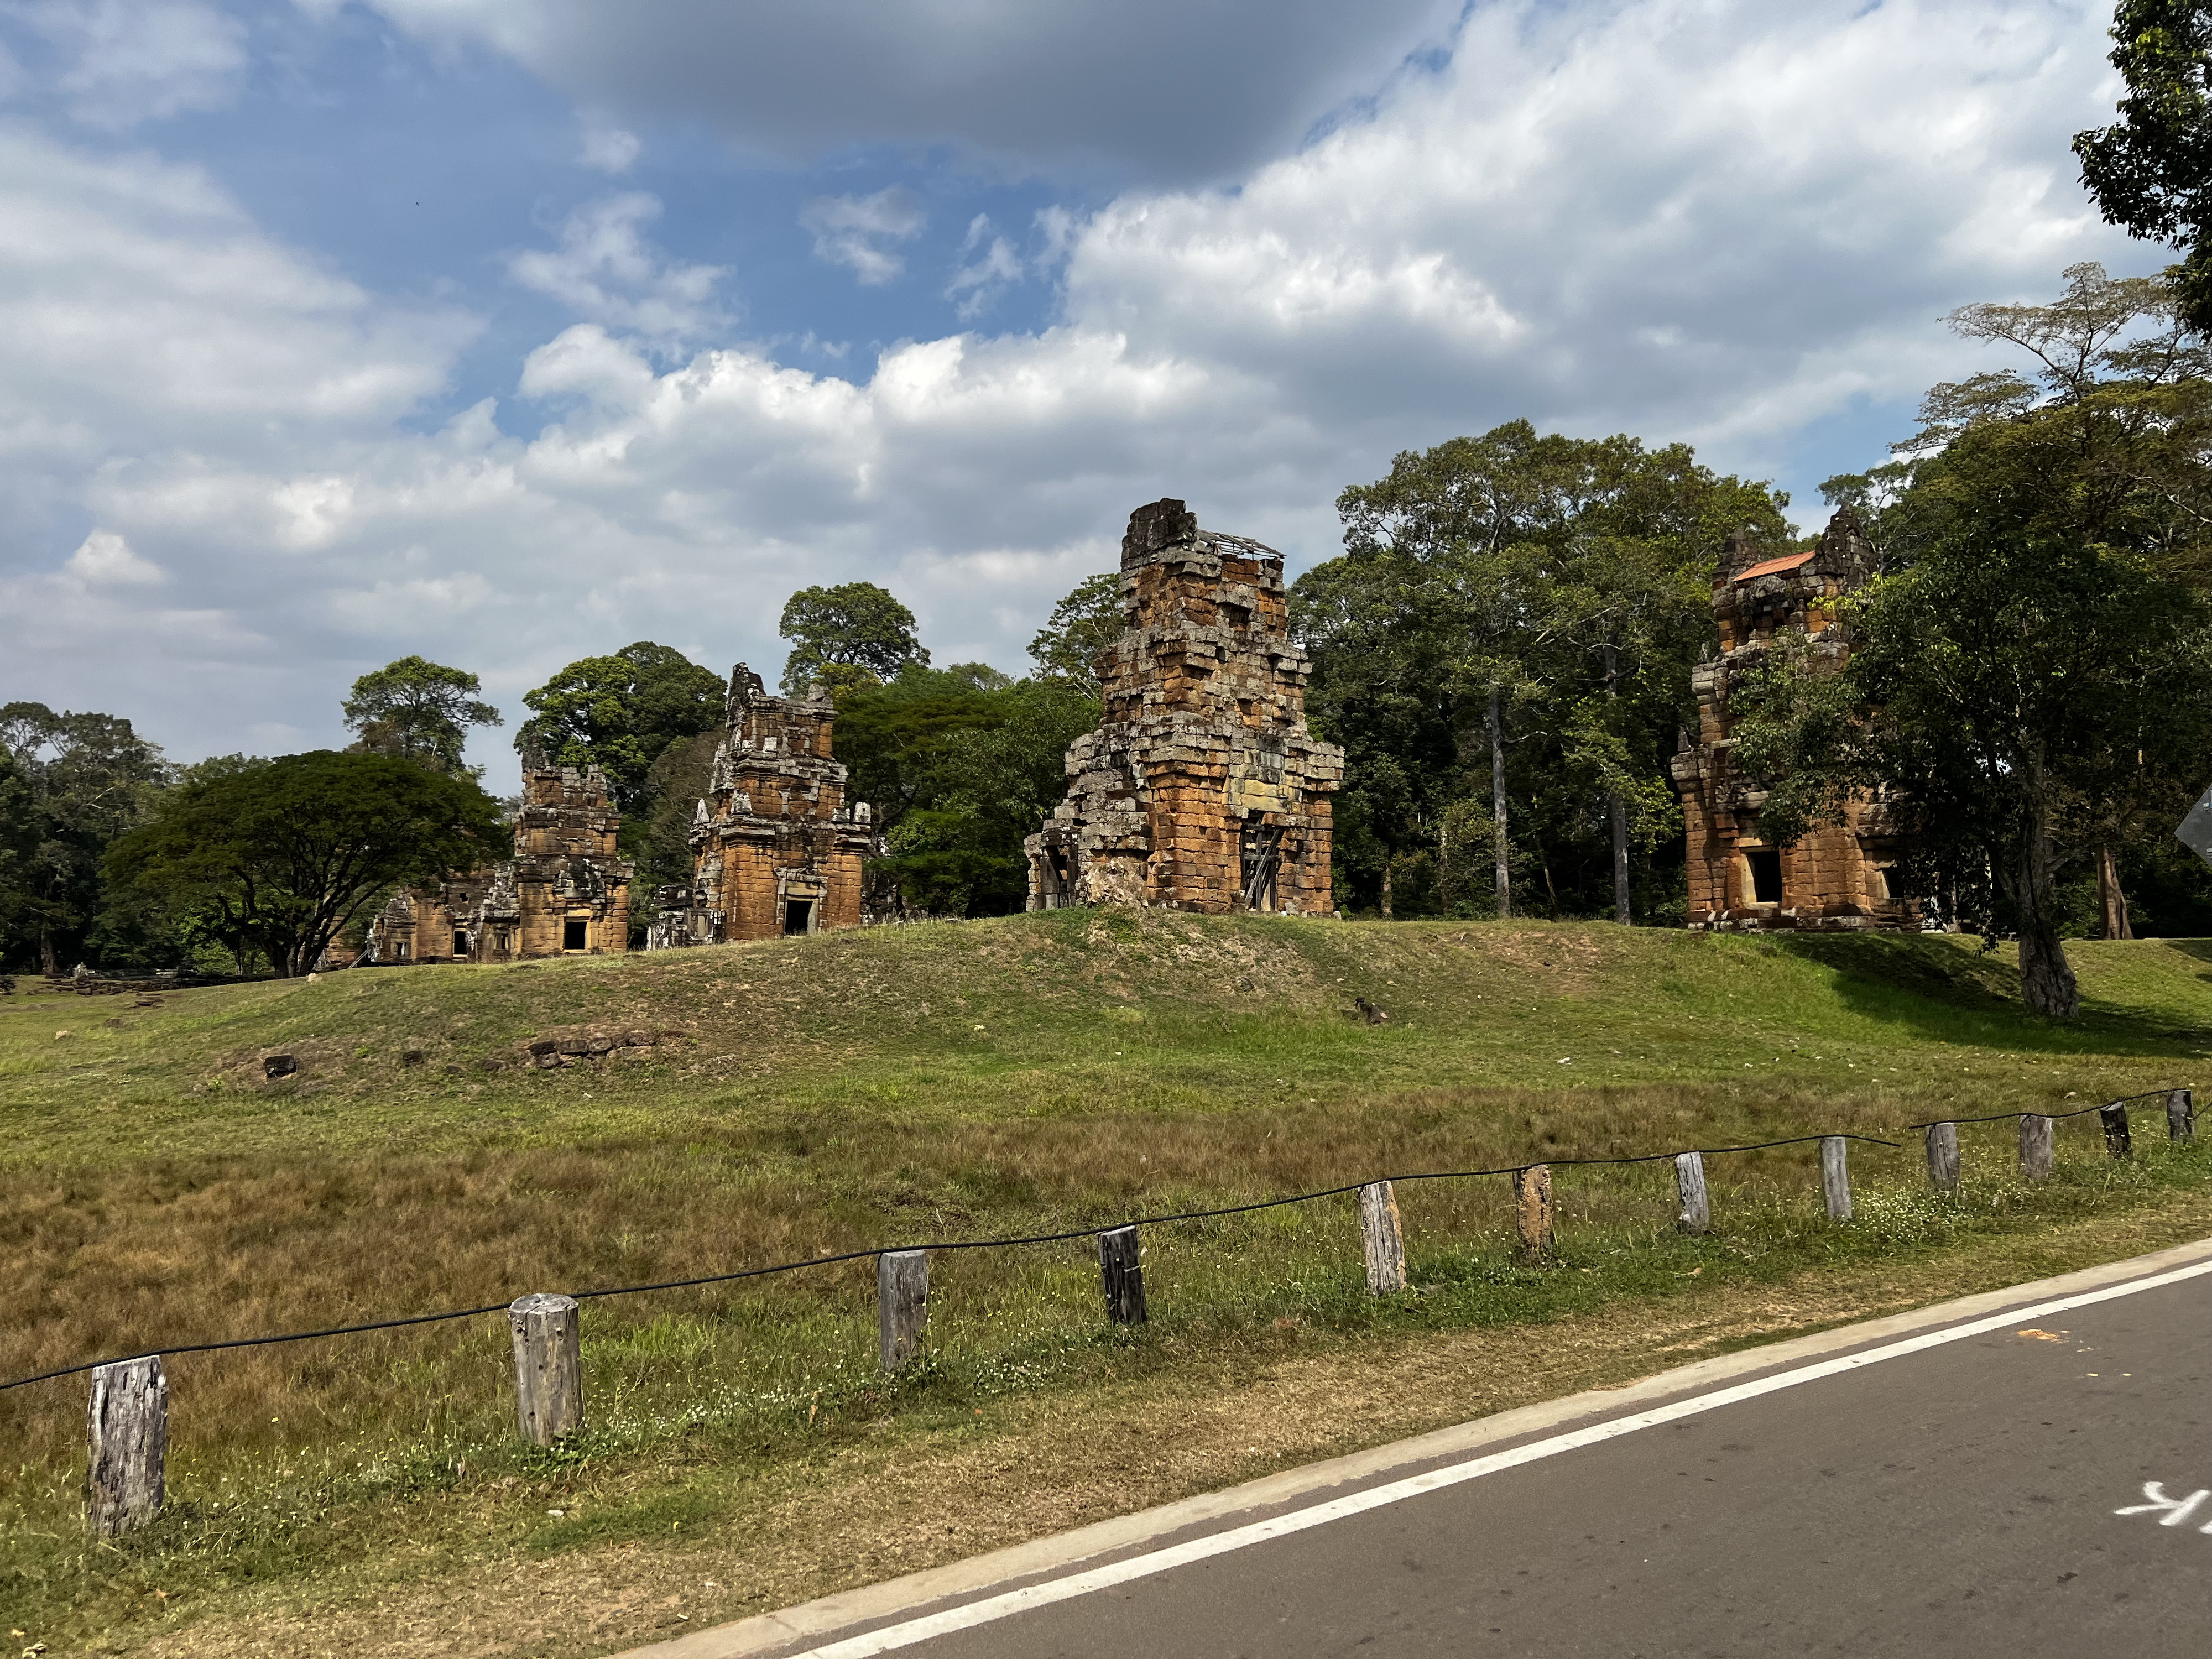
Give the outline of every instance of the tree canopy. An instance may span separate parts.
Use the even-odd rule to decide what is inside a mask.
[[[1116,642],[1124,629],[1117,573],[1101,573],[1086,578],[1056,604],[1046,623],[1030,642],[1029,653],[1042,676],[1066,679],[1096,694],[1100,686],[1097,663],[1101,653]]]
[[[355,747],[361,751],[398,755],[449,773],[464,770],[463,753],[469,726],[501,725],[500,711],[477,697],[481,687],[477,675],[410,654],[357,678],[342,708],[345,725],[359,735]]]
[[[909,664],[927,668],[930,653],[918,643],[914,613],[885,589],[869,582],[853,582],[829,587],[811,586],[793,593],[781,613],[778,631],[793,645],[782,675],[785,694],[801,696],[817,680],[835,691],[855,684],[890,680]]]
[[[2168,243],[2184,251],[2185,259],[2171,273],[2179,313],[2198,332],[2212,331],[2212,4],[2204,0],[2118,0],[2111,32],[2115,46],[2109,58],[2127,87],[2113,125],[2081,132],[2073,140],[2083,179],[2106,219],[2142,239]]]
[[[533,714],[517,732],[517,750],[539,749],[556,765],[599,765],[609,779],[617,807],[627,817],[644,817],[653,807],[650,770],[670,744],[718,726],[725,707],[722,679],[670,647],[638,641],[610,655],[590,657],[571,663],[524,698]]]
[[[314,751],[262,761],[240,761],[213,768],[170,790],[152,817],[108,847],[105,868],[118,902],[154,906],[220,939],[242,960],[257,952],[285,977],[310,970],[333,939],[395,886],[441,878],[476,867],[498,855],[507,842],[496,805],[472,779],[432,769],[392,755]]]
[[[45,973],[60,972],[81,956],[93,939],[102,902],[102,859],[109,843],[140,820],[168,775],[159,748],[136,735],[129,720],[98,713],[57,713],[41,703],[20,701],[0,708],[0,962],[35,959]]]
[[[2025,1000],[2042,1013],[2070,1017],[2079,1000],[2060,940],[2066,921],[2059,884],[2066,864],[2096,859],[2109,872],[2114,846],[2149,833],[2161,841],[2199,786],[2212,739],[2212,538],[2204,514],[2208,360],[2162,281],[2112,278],[2087,264],[2067,270],[2063,294],[2051,305],[1966,307],[1950,319],[1962,335],[2014,344],[2039,362],[2033,375],[2002,369],[1933,388],[1923,403],[1919,434],[1899,446],[1889,503],[1877,515],[1884,574],[1843,607],[1850,660],[1825,676],[1806,661],[1780,661],[1742,698],[1736,756],[1745,769],[1772,781],[1762,832],[1782,842],[1838,815],[1848,793],[1879,794],[1915,848],[1905,873],[1920,891],[1990,939],[2018,936]],[[1832,480],[1832,493],[1851,494],[1865,479]]]

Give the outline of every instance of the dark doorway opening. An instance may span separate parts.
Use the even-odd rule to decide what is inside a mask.
[[[1783,899],[1783,881],[1779,849],[1747,850],[1745,854],[1752,876],[1754,902],[1779,904]]]
[[[469,954],[469,943],[466,932],[456,928],[453,936],[453,955],[457,958],[465,957]]]
[[[587,948],[587,921],[580,918],[571,918],[564,920],[563,951],[582,951]]]
[[[785,908],[784,933],[787,935],[802,935],[809,933],[812,903],[811,900],[793,898],[787,899]]]
[[[1267,914],[1276,908],[1276,878],[1280,861],[1282,826],[1249,821],[1243,832],[1241,852],[1241,878],[1243,901],[1248,908]]]

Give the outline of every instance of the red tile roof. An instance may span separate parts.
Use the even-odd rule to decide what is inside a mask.
[[[1810,560],[1817,550],[1809,550],[1803,552],[1768,559],[1754,565],[1741,573],[1734,580],[1740,582],[1764,575],[1781,573],[1796,568]]]

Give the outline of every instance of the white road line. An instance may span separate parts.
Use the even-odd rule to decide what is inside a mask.
[[[1917,1335],[1867,1351],[1808,1364],[1401,1480],[1280,1516],[988,1597],[805,1650],[792,1659],[866,1659],[1368,1512],[1422,1494],[1800,1385],[2058,1314],[2212,1273],[2210,1260],[2124,1284],[2010,1310],[1962,1325]]]

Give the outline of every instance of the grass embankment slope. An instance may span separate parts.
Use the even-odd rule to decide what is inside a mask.
[[[158,1007],[38,994],[0,1003],[0,1261],[17,1293],[0,1312],[11,1376],[101,1354],[691,1274],[902,1241],[1033,1233],[1340,1184],[1378,1173],[1611,1155],[2087,1102],[2191,1081],[2212,1039],[2212,947],[2190,940],[2073,946],[2088,1012],[2060,1028],[2018,1010],[2008,961],[1941,938],[1754,939],[1537,924],[1348,924],[1073,911],[620,959],[379,972],[170,994]],[[1511,1261],[1504,1182],[1426,1183],[1401,1189],[1418,1291],[1380,1304],[1364,1297],[1344,1200],[1155,1231],[1146,1244],[1154,1325],[1137,1335],[1100,1328],[1093,1265],[1080,1244],[941,1256],[933,1267],[931,1364],[888,1386],[874,1378],[868,1264],[589,1305],[586,1441],[552,1459],[513,1444],[500,1321],[173,1360],[173,1516],[122,1549],[90,1550],[75,1530],[82,1381],[0,1395],[7,1625],[52,1642],[240,1651],[249,1629],[292,1630],[272,1650],[423,1650],[567,1651],[644,1637],[682,1607],[722,1617],[1305,1456],[1732,1340],[2147,1247],[2212,1221],[2201,1156],[2168,1156],[2148,1120],[2135,1166],[2105,1164],[2089,1123],[2071,1126],[2060,1180],[2032,1192],[2009,1181],[2009,1125],[1967,1131],[1968,1192],[1954,1205],[1921,1194],[1917,1148],[1854,1150],[1863,1218],[1840,1233],[1819,1222],[1808,1147],[1715,1161],[1716,1236],[1675,1239],[1665,1167],[1562,1172],[1562,1264],[1539,1271]],[[589,1608],[537,1625],[501,1622],[456,1589],[553,1553]],[[1082,1421],[1175,1414],[1177,1455],[1098,1457]],[[533,1039],[638,1030],[655,1044],[553,1072],[522,1067]],[[1397,1366],[1422,1379],[1347,1415],[1342,1383]],[[941,1509],[952,1532],[909,1536],[915,1502]],[[298,1076],[266,1082],[267,1051],[296,1054]],[[1020,1502],[975,1472],[1021,1467]]]

